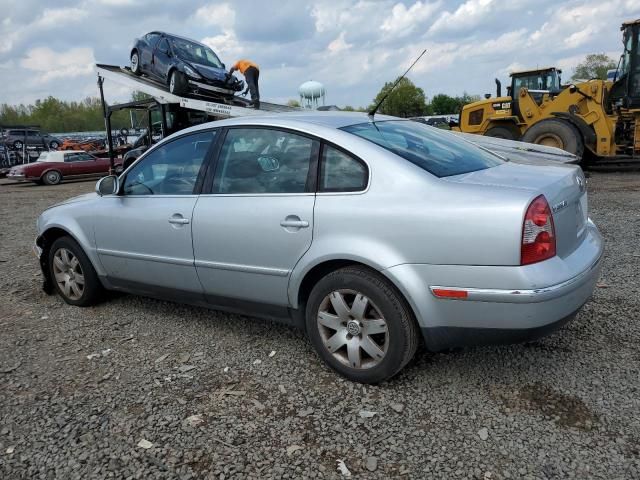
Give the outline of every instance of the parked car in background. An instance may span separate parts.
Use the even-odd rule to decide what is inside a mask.
[[[452,134],[417,122],[379,115],[374,122],[363,113],[313,112],[232,119],[200,125],[170,136],[147,151],[119,177],[104,177],[96,185],[96,192],[47,209],[38,219],[36,246],[48,291],[54,288],[70,305],[87,306],[99,300],[105,288],[278,319],[303,327],[321,358],[336,371],[357,382],[376,383],[394,376],[411,360],[422,337],[428,349],[436,351],[458,346],[518,342],[540,337],[568,322],[590,297],[599,275],[604,240],[587,215],[585,180],[580,167],[549,162],[538,166],[507,161]]]
[[[35,129],[8,129],[3,132],[0,141],[10,148],[17,150],[21,150],[25,144],[27,147],[36,146],[43,147],[47,149],[58,149],[62,142],[61,140],[45,132]]]
[[[211,48],[199,42],[175,35],[158,31],[148,33],[135,41],[130,53],[130,67],[132,72],[137,75],[144,74],[167,85],[171,93],[178,95],[183,95],[189,92],[232,96],[243,89],[245,83],[226,72],[225,66]]]
[[[107,158],[99,158],[80,150],[75,151],[57,151],[43,152],[36,162],[15,166],[7,174],[8,179],[19,181],[31,181],[38,184],[57,185],[64,179],[68,179],[106,175],[109,171],[111,161]],[[121,161],[117,161],[116,170],[121,169]]]

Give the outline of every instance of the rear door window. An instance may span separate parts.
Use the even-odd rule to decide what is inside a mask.
[[[155,47],[158,42],[159,38],[160,40],[160,35],[156,33],[150,33],[146,35],[146,40],[148,44],[152,47]]]
[[[343,130],[370,141],[405,159],[426,171],[438,177],[444,177],[462,174],[489,168],[502,164],[505,160],[458,137],[453,133],[444,131],[413,121],[386,121],[370,122],[342,127]]]
[[[219,156],[214,179],[213,193],[222,194],[300,193],[307,193],[310,180],[309,172],[312,159],[317,158],[318,142],[310,138],[285,131],[263,128],[233,128],[228,131]]]
[[[323,145],[322,156],[320,166],[320,179],[319,192],[354,192],[366,189],[368,178],[368,170],[365,164],[361,161],[343,151],[328,145]]]

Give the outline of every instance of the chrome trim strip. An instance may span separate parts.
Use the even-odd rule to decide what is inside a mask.
[[[108,256],[138,260],[143,260],[147,261],[193,267],[194,263],[193,259],[187,259],[161,256],[145,254],[104,249],[97,248],[98,254]]]
[[[207,268],[239,272],[248,273],[269,275],[283,277],[288,276],[291,270],[266,267],[261,267],[246,265],[199,260],[195,260],[195,267]]]
[[[580,286],[591,278],[592,272],[601,266],[602,252],[597,260],[588,268],[574,277],[570,279],[560,283],[546,287],[535,289],[512,290],[504,289],[488,289],[438,286],[434,285],[429,287],[431,292],[434,297],[440,300],[453,300],[504,303],[536,303],[551,300],[562,296],[569,291]],[[438,297],[433,291],[437,289],[463,291],[467,292],[467,298],[456,298]]]

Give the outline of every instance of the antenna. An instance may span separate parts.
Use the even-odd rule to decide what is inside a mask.
[[[373,109],[368,112],[369,120],[373,121],[375,115],[380,106],[381,106],[388,96],[395,88],[398,84],[421,58],[426,52],[426,48],[419,56],[403,74],[402,76],[398,78],[394,84],[378,103],[374,107]]]

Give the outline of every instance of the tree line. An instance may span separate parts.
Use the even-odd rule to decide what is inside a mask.
[[[16,105],[0,104],[0,127],[5,126],[18,125],[39,126],[43,131],[59,133],[82,131],[99,131],[105,129],[102,106],[99,98],[89,97],[81,101],[64,101],[50,96],[43,100],[36,100],[34,104],[24,105],[25,104]],[[113,113],[111,119],[113,129],[130,127],[130,119],[127,111],[119,111]]]

